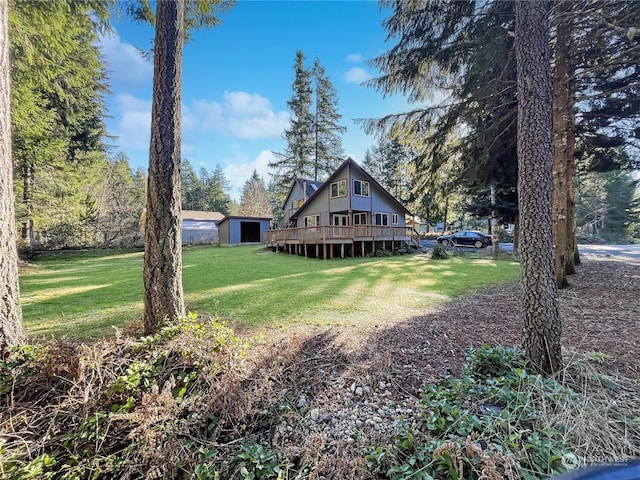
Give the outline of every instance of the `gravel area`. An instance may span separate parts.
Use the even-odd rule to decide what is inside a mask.
[[[448,374],[460,375],[466,348],[483,344],[513,346],[519,343],[520,286],[516,284],[484,290],[413,318],[396,318],[348,327],[302,328],[265,332],[266,338],[252,354],[253,380],[268,381],[285,401],[273,431],[272,445],[291,458],[300,458],[322,474],[318,478],[362,478],[362,447],[368,445],[384,445],[392,442],[398,426],[404,423],[417,424],[420,420],[419,389],[427,382],[434,382]],[[583,259],[576,275],[570,277],[570,287],[558,293],[563,325],[563,343],[565,362],[577,352],[597,352],[605,354],[605,371],[640,379],[640,261],[591,256]]]

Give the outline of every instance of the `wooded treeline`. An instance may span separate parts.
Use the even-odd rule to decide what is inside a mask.
[[[365,164],[376,158],[383,169],[393,156],[376,155],[387,143],[403,145],[407,150],[400,165],[407,180],[406,199],[412,201],[411,209],[426,219],[463,219],[467,216],[494,219],[496,224],[517,223],[517,92],[515,46],[515,2],[461,0],[454,2],[381,2],[393,12],[384,24],[393,48],[369,63],[383,73],[367,83],[384,94],[403,93],[416,107],[411,111],[363,121],[364,128],[381,136],[381,145],[368,152]],[[637,127],[640,118],[638,69],[640,54],[637,20],[640,8],[638,2],[600,0],[580,2],[561,1],[552,2],[549,14],[554,87],[554,181],[556,190],[554,228],[565,232],[555,240],[568,261],[573,259],[575,228],[586,225],[592,213],[575,211],[576,202],[588,210],[588,204],[579,198],[582,190],[575,190],[576,176],[618,171],[631,191],[635,182],[630,172],[640,164],[640,136]],[[608,220],[601,224],[621,241],[638,235],[637,194],[626,197],[627,204],[616,203],[613,196],[608,197]],[[621,229],[612,212],[620,209],[630,213]],[[613,181],[610,175],[599,176],[601,182]]]
[[[523,271],[545,269],[544,259],[555,256],[556,285],[564,286],[577,261],[576,230],[582,224],[594,237],[608,230],[624,237],[637,231],[637,183],[628,173],[639,164],[640,136],[640,36],[635,22],[640,16],[640,2],[596,0],[523,3],[469,0],[422,2],[381,1],[392,12],[384,24],[393,48],[369,62],[382,73],[367,84],[385,94],[404,93],[415,106],[414,110],[363,122],[365,129],[378,134],[379,143],[367,152],[364,164],[388,190],[428,220],[448,219],[455,209],[476,218],[490,218],[494,234],[504,222],[523,226]],[[296,176],[323,180],[343,158],[337,92],[318,59],[309,68],[301,51],[296,52],[290,109],[292,113],[290,127],[284,131],[285,152],[275,152],[274,173],[267,189],[256,171],[245,184],[240,205],[233,205],[227,194],[228,184],[221,168],[196,174],[188,161],[179,158],[182,47],[190,29],[220,23],[219,13],[233,6],[232,0],[192,0],[158,3],[156,13],[148,0],[122,4],[134,19],[156,22],[153,107],[148,179],[142,169],[133,173],[124,154],[113,154],[108,148],[103,95],[109,90],[104,65],[96,42],[102,30],[108,28],[110,9],[119,4],[106,0],[39,2],[2,0],[8,18],[3,40],[10,39],[12,143],[6,154],[13,166],[18,240],[23,247],[128,246],[145,240],[145,326],[149,332],[184,312],[181,282],[180,208],[258,215],[270,206],[277,217],[285,191]],[[535,203],[553,190],[553,244],[546,245],[546,203]],[[552,122],[552,146],[539,153],[531,138],[546,139]],[[550,68],[539,72],[529,56],[540,51],[537,63]],[[544,164],[553,151],[552,171],[533,168]],[[534,89],[544,101],[527,106]],[[522,34],[529,30],[538,35],[528,43]],[[538,23],[525,20],[528,14],[535,15]],[[546,107],[554,109],[548,122]]]
[[[513,2],[477,2],[467,1],[400,6],[385,24],[391,41],[400,40],[389,52],[370,62],[384,74],[368,83],[384,93],[403,92],[417,104],[414,112],[364,122],[367,129],[378,132],[378,141],[365,154],[363,164],[379,182],[429,224],[479,226],[489,218],[500,224],[517,224],[517,185],[515,63],[513,40],[515,13]],[[11,1],[9,19],[11,57],[13,150],[17,220],[20,245],[27,248],[140,246],[147,177],[144,170],[131,171],[125,154],[109,150],[103,96],[109,89],[105,66],[95,40],[108,26],[109,0],[43,2]],[[633,21],[638,16],[638,2],[556,2],[551,12],[555,71],[556,193],[565,192],[570,196],[556,199],[556,226],[568,240],[578,234],[582,241],[625,241],[640,234],[637,193],[630,169],[638,164],[638,37]],[[296,52],[291,96],[292,125],[285,131],[286,149],[272,162],[273,176],[265,182],[272,209],[264,213],[277,218],[283,197],[294,176],[324,179],[343,158],[338,97],[318,58],[308,68],[303,51]],[[186,158],[182,161],[182,209],[218,211],[226,215],[256,208],[236,205],[229,196],[229,183],[219,165],[213,171],[195,170]],[[444,99],[439,106],[422,107],[435,97]],[[428,46],[421,54],[412,44],[413,40]],[[559,220],[573,218],[568,230]],[[412,28],[417,24],[431,25],[425,29]],[[591,202],[598,185],[598,202]]]
[[[11,98],[12,137],[17,221],[20,245],[25,248],[54,248],[84,246],[120,247],[140,244],[140,220],[145,203],[146,173],[140,169],[132,171],[124,153],[112,153],[109,148],[104,119],[107,114],[103,97],[108,91],[106,68],[97,43],[99,34],[107,28],[109,2],[102,0],[80,2],[69,0],[38,2],[15,0],[9,4],[9,19],[12,93]]]

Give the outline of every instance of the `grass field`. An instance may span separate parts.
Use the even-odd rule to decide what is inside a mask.
[[[291,323],[301,323],[310,325],[347,324],[361,320],[414,315],[483,286],[515,281],[520,269],[514,261],[459,257],[444,260],[432,260],[427,254],[392,257],[322,260],[279,254],[254,246],[233,247],[235,248],[199,247],[185,249],[183,255],[183,282],[188,310],[204,314],[218,315],[243,326],[265,326],[276,327]],[[36,258],[21,273],[21,295],[25,328],[29,334],[37,336],[65,336],[87,338],[113,334],[113,326],[122,327],[130,321],[142,318],[142,252],[89,251],[49,253]]]

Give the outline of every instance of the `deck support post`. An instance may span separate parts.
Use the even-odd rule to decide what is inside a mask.
[[[345,257],[345,244],[343,243],[341,243],[341,258],[344,259]]]
[[[327,258],[327,244],[325,243],[323,243],[323,259],[326,260]]]

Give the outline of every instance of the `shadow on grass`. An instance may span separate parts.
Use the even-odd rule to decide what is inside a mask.
[[[351,258],[326,261],[283,254],[267,254],[264,249],[253,247],[200,247],[185,249],[183,261],[183,282],[188,310],[221,317],[240,325],[274,327],[288,324],[327,325],[375,320],[387,317],[408,316],[447,301],[481,285],[511,281],[517,276],[517,264],[501,261],[499,269],[492,259],[455,259],[437,262],[423,255],[383,258]],[[142,317],[142,252],[69,252],[44,255],[21,275],[22,300],[25,325],[29,333],[38,335],[71,336],[82,338],[113,334],[111,326],[124,327],[128,322]]]

